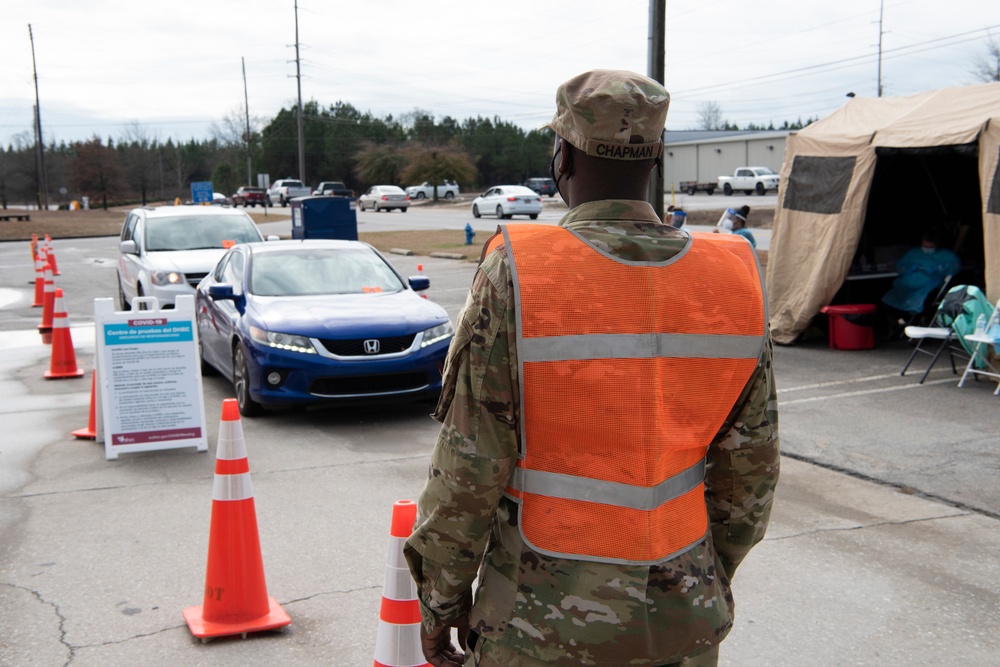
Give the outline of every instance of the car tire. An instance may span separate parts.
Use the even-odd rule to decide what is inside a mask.
[[[474,218],[480,218],[481,214],[478,208],[478,207],[479,206],[474,204],[472,208],[472,213]]]
[[[763,183],[758,182],[756,185],[756,192],[758,196],[765,196],[766,192],[766,189]]]
[[[449,191],[445,193],[445,199],[454,199],[455,195],[453,191]]]
[[[531,220],[535,220],[538,218],[538,214],[530,214],[529,217]]]
[[[249,372],[242,344],[238,343],[234,346],[233,361],[233,381],[240,414],[245,417],[253,417],[261,415],[264,411],[263,406],[252,399],[249,390]]]
[[[425,198],[425,194],[422,192],[418,192],[416,195],[416,199],[423,199]]]
[[[288,206],[288,202],[283,195],[280,198],[280,202],[283,208]]]
[[[744,195],[748,196],[752,194],[753,192],[753,190],[744,190]]]
[[[725,183],[723,187],[724,194],[727,196],[731,196],[733,192],[732,186],[728,183]]]
[[[554,194],[556,193],[550,193],[548,194],[549,198],[555,197],[554,196]]]
[[[687,191],[687,195],[693,196],[696,194],[697,190],[698,189],[694,186],[690,186]]]
[[[505,218],[503,211],[502,206],[498,205],[495,212],[498,220],[501,219]]]
[[[408,207],[404,207],[400,209],[402,213],[406,213],[408,211]]]
[[[378,213],[379,211],[380,213],[380,208],[378,204],[376,203],[373,208],[374,212]]]
[[[710,196],[712,196],[714,192],[714,188],[707,188],[706,190],[706,194]]]
[[[364,212],[365,210],[364,202],[360,201],[357,204],[359,211]]]
[[[119,303],[122,311],[127,311],[131,310],[131,305],[129,301],[125,297],[120,278],[119,277],[118,284]]]
[[[136,288],[136,297],[139,298],[144,297],[144,291],[142,287],[141,283],[137,283]],[[148,306],[141,304],[138,306],[138,310],[148,310]]]

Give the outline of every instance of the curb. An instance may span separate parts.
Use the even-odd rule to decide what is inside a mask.
[[[435,251],[430,253],[430,257],[449,259],[463,260],[466,259],[466,255],[456,253],[442,252]]]
[[[414,254],[411,250],[407,249],[396,248],[392,248],[388,251],[393,254],[408,256],[412,256]]]

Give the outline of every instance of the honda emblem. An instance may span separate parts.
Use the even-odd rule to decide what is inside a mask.
[[[365,354],[378,354],[380,350],[380,341],[377,339],[366,339],[363,343]]]

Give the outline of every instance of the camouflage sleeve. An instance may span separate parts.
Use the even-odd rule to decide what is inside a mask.
[[[774,491],[779,476],[779,446],[776,390],[772,365],[772,344],[769,336],[757,368],[709,450],[705,487],[705,494],[714,545],[730,579],[751,548],[763,538],[768,524]]]
[[[512,313],[508,309],[510,286],[502,251],[490,253],[477,273],[446,362],[444,388],[434,416],[443,424],[432,454],[428,480],[419,500],[417,524],[403,550],[417,585],[423,620],[428,629],[454,621],[470,611],[473,585],[484,553],[496,509],[514,466],[517,451],[515,427],[516,397],[516,371],[511,353],[513,332]]]

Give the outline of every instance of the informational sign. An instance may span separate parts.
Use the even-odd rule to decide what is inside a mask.
[[[257,186],[263,188],[269,188],[271,184],[269,174],[267,173],[257,173]]]
[[[200,203],[211,203],[213,199],[213,187],[211,181],[204,181],[200,182],[191,182],[192,201],[197,204]]]
[[[113,298],[95,299],[95,319],[97,350],[97,375],[101,423],[100,430],[104,437],[106,460],[118,459],[118,454],[195,446],[198,451],[207,451],[203,393],[193,295],[177,296],[174,309],[160,310],[155,297],[140,297],[134,300],[132,311],[115,312]]]

